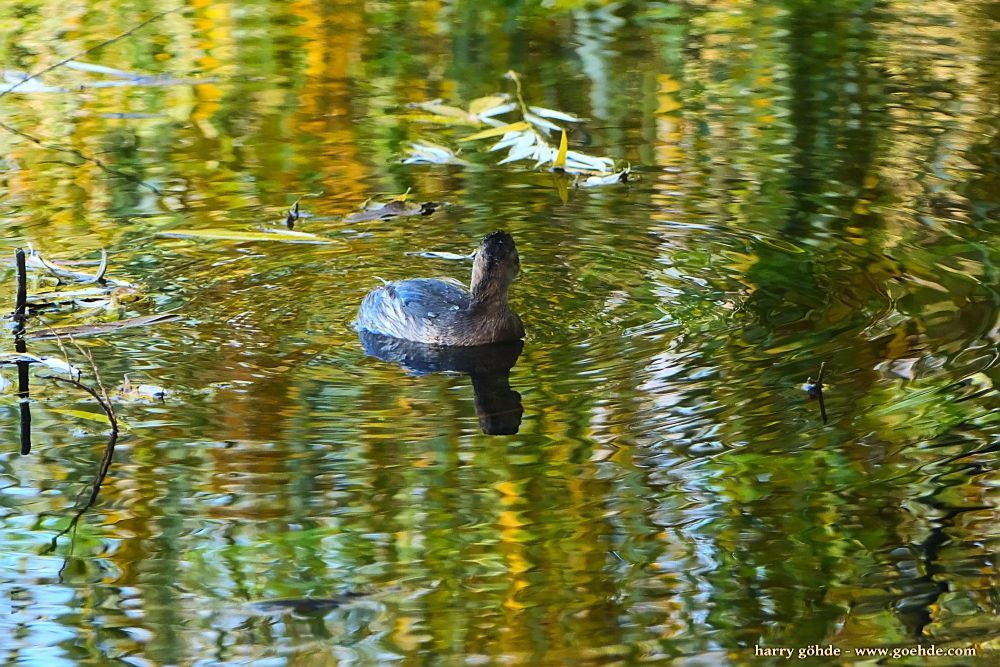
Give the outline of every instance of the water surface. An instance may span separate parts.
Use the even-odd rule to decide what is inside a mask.
[[[28,329],[176,311],[176,321],[81,340],[112,393],[124,376],[169,390],[165,401],[117,401],[125,429],[95,504],[60,538],[89,492],[108,441],[104,424],[57,410],[98,411],[90,397],[33,374],[31,454],[19,454],[19,407],[13,386],[0,393],[0,560],[0,659],[9,664],[636,664],[766,664],[754,646],[913,647],[1000,649],[998,344],[1000,340],[996,8],[985,1],[689,2],[190,1],[133,34],[78,59],[174,80],[161,85],[93,87],[114,77],[61,67],[36,80],[63,93],[25,87],[0,98],[0,255],[28,245],[61,260],[94,259],[107,248],[113,276],[139,285],[143,297],[99,314],[46,314]],[[417,374],[367,355],[350,325],[362,296],[381,279],[443,275],[467,281],[470,264],[409,254],[417,251],[470,252],[483,235],[500,227],[515,235],[524,270],[511,295],[529,333],[509,379],[525,411],[516,436],[484,435],[468,374]],[[419,122],[406,105],[437,98],[454,105],[513,88],[506,71],[520,72],[529,102],[587,118],[570,146],[633,165],[637,182],[561,194],[551,174],[526,162],[500,165],[488,142],[457,142],[474,129]],[[0,53],[6,69],[34,72],[102,43],[172,5],[162,2],[24,0],[0,7]],[[164,237],[171,230],[281,228],[288,206],[304,195],[298,228],[332,242],[320,245]],[[429,216],[346,223],[366,199],[384,200],[409,189],[411,199],[449,204]],[[469,166],[401,164],[410,141],[460,146]],[[800,386],[824,364],[826,423]],[[0,261],[0,299],[13,303],[13,262]],[[34,355],[59,355],[53,341],[31,341]],[[50,290],[55,282],[32,272],[31,291]]]

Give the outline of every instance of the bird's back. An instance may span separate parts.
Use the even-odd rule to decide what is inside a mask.
[[[436,279],[411,279],[386,284],[371,291],[362,302],[356,323],[357,328],[372,332],[418,342],[448,345],[456,343],[452,340],[472,325],[469,314],[470,294],[457,283]]]

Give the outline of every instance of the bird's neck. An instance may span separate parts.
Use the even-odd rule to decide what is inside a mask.
[[[471,307],[474,309],[485,308],[506,310],[508,306],[508,286],[502,285],[496,281],[490,281],[482,280],[472,284],[470,291],[471,297]]]

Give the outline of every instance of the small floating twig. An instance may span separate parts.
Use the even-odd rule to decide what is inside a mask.
[[[286,215],[285,223],[288,229],[293,230],[295,223],[301,218],[300,209],[300,200],[296,200]]]
[[[819,401],[820,412],[824,424],[828,424],[828,417],[825,406],[825,402],[823,392],[823,381],[825,370],[826,362],[822,361],[815,383],[811,377],[807,378],[804,388],[807,392],[810,399]]]
[[[406,252],[405,255],[427,258],[450,260],[456,261],[473,260],[476,254],[474,249],[470,254],[460,254],[442,251],[432,251]]]
[[[40,253],[36,251],[32,251],[32,259],[51,273],[52,275],[61,280],[65,279],[87,284],[91,284],[95,283],[105,285],[109,282],[105,277],[108,267],[108,260],[107,251],[101,248],[101,261],[97,273],[93,275],[78,271],[73,270],[54,262],[44,259]],[[115,284],[123,284],[116,281]]]

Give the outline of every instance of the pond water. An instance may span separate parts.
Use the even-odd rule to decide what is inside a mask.
[[[114,303],[46,311],[28,321],[28,332],[171,312],[177,319],[75,339],[99,371],[125,426],[92,506],[87,502],[107,451],[108,429],[90,395],[31,370],[31,452],[23,455],[15,368],[0,366],[0,430],[0,662],[25,665],[356,664],[780,664],[761,648],[833,646],[855,661],[858,647],[971,649],[981,662],[1000,647],[1000,363],[997,8],[980,0],[693,1],[689,2],[192,0],[116,42],[99,46],[178,2],[17,0],[0,6],[0,48],[8,85],[67,58],[153,77],[138,81],[91,68],[58,67],[0,98],[0,296],[5,314],[14,300],[14,249],[22,246],[67,264],[108,252],[111,278],[132,282],[139,292]],[[382,279],[441,275],[468,281],[470,262],[421,252],[466,254],[496,228],[515,237],[524,269],[510,296],[528,331],[502,399],[517,434],[487,435],[490,408],[467,373],[418,373],[367,354],[351,324],[362,296]],[[583,189],[529,160],[502,164],[490,141],[458,141],[487,126],[433,121],[409,105],[436,99],[466,109],[476,97],[516,92],[507,70],[518,72],[526,102],[587,119],[567,126],[569,148],[632,166],[632,182]],[[294,227],[327,243],[192,238],[165,233],[278,231],[297,198],[304,215]],[[347,222],[366,200],[386,201],[409,190],[408,201],[447,203],[429,215]],[[409,145],[420,140],[460,149],[464,164],[403,164]],[[125,376],[168,391],[163,401],[115,394]],[[802,385],[824,365],[825,421]],[[66,340],[70,359],[96,387],[91,363]],[[59,357],[57,342],[35,337],[27,352]],[[29,292],[54,290],[55,280],[32,268]],[[14,351],[6,328],[0,354]]]

